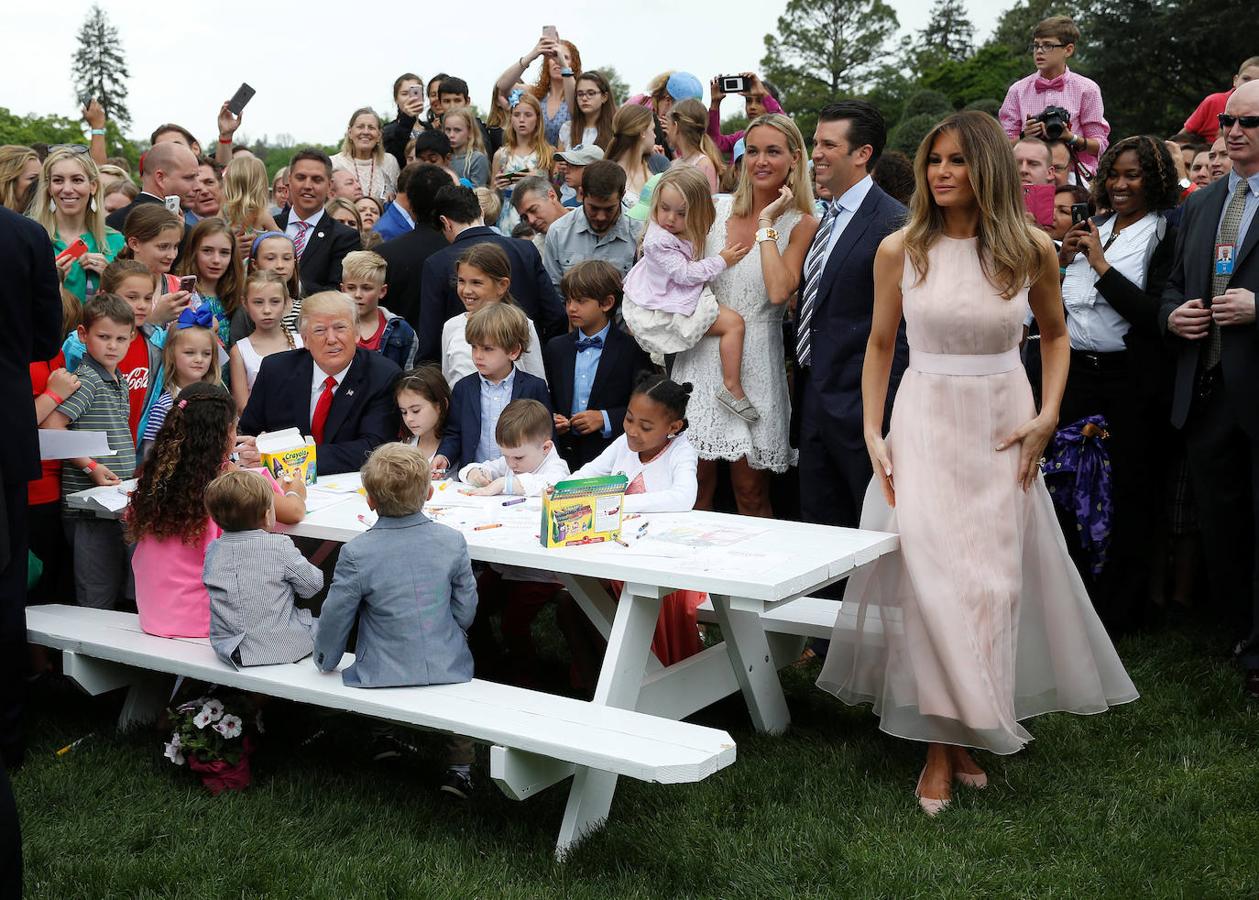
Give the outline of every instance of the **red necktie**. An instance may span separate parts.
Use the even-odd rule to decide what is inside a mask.
[[[317,446],[323,443],[323,431],[332,403],[337,383],[335,377],[329,376],[324,381],[323,390],[317,402],[311,422],[311,433]]]

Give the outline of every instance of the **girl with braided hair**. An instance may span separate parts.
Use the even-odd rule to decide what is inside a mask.
[[[202,497],[209,482],[235,466],[228,460],[236,439],[236,407],[229,393],[216,383],[196,382],[183,389],[170,410],[141,469],[126,517],[128,540],[135,543],[132,565],[140,625],[145,632],[164,637],[209,637],[210,601],[201,577],[206,549],[221,533],[206,511]],[[305,486],[300,482],[285,482],[282,487],[274,483],[276,520],[292,524],[304,517]]]
[[[1104,568],[1094,574],[1078,537],[1074,520],[1064,523],[1069,548],[1102,620],[1113,636],[1130,631],[1143,624],[1150,596],[1148,558],[1159,529],[1167,465],[1166,453],[1173,439],[1169,423],[1172,367],[1157,321],[1163,288],[1173,264],[1176,231],[1164,214],[1177,205],[1180,191],[1175,165],[1162,139],[1142,134],[1114,143],[1102,156],[1092,189],[1094,204],[1103,214],[1075,225],[1066,233],[1058,259],[1063,275],[1062,292],[1071,347],[1070,366],[1059,418],[1060,428],[1097,414],[1105,417],[1111,478],[1111,534]]]

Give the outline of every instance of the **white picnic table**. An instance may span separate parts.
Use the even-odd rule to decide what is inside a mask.
[[[503,506],[504,498],[467,498],[448,483],[439,486],[425,509],[433,518],[464,533],[472,560],[554,572],[608,643],[592,703],[679,720],[737,691],[742,693],[754,726],[761,732],[781,733],[791,720],[777,670],[798,658],[806,634],[817,633],[817,624],[795,631],[782,625],[792,602],[852,574],[855,570],[898,548],[898,537],[893,534],[698,511],[671,514],[651,513],[628,519],[623,526],[629,547],[613,542],[547,550],[539,544],[540,500]],[[560,853],[607,818],[618,775],[511,748],[493,746],[491,752],[491,776],[507,794],[521,799],[574,775],[559,839]],[[679,588],[707,592],[723,641],[666,668],[649,651],[663,597]],[[310,493],[307,516],[300,524],[278,527],[290,535],[344,543],[363,533],[374,520],[354,474],[321,477]],[[69,497],[70,505],[94,510],[100,515],[119,515],[118,488],[95,488]],[[609,594],[608,580],[624,582],[618,601]],[[770,630],[761,617],[777,613],[777,624]]]

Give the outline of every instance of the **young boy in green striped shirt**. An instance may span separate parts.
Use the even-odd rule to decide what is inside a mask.
[[[96,486],[116,485],[132,477],[136,466],[135,443],[129,427],[129,387],[116,370],[126,353],[135,332],[135,316],[129,304],[116,294],[98,293],[85,305],[78,333],[87,350],[76,372],[81,386],[55,409],[41,427],[105,432],[113,455],[97,459],[85,457],[66,460],[62,470],[62,497]],[[89,511],[63,508],[63,519],[68,539],[74,548],[74,564],[77,600],[80,605],[95,608],[115,608],[120,595],[127,594],[130,573],[129,556],[121,521],[97,518]]]

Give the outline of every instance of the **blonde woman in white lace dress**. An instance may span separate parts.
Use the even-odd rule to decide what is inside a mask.
[[[773,516],[769,498],[769,472],[784,472],[796,459],[789,440],[790,402],[785,373],[782,322],[788,300],[796,293],[805,256],[817,229],[803,139],[797,126],[787,116],[772,114],[756,118],[745,133],[745,153],[739,184],[733,197],[717,197],[717,217],[708,235],[706,255],[717,254],[728,240],[757,247],[709,284],[719,303],[742,315],[746,324],[742,373],[743,388],[761,417],[751,425],[730,413],[714,399],[723,384],[717,338],[704,337],[693,349],[675,357],[672,379],[695,385],[688,413],[688,436],[700,455],[698,508],[710,508],[715,488],[717,459],[729,460],[735,499],[741,515]]]

